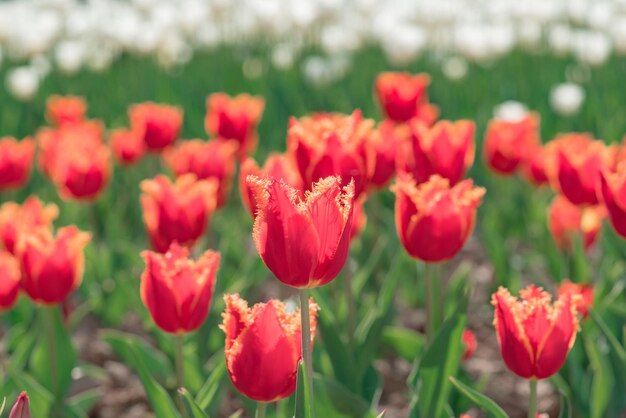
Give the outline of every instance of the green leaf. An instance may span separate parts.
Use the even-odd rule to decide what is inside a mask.
[[[479,392],[466,385],[454,377],[450,376],[449,379],[456,389],[473,403],[487,414],[490,418],[508,418],[508,416],[504,410],[491,399]]]
[[[29,394],[31,414],[35,417],[46,417],[50,416],[50,412],[54,403],[54,396],[36,380],[30,375],[21,370],[17,370],[10,366],[9,373],[11,379],[20,391],[25,391]]]
[[[178,391],[178,396],[181,396],[183,398],[188,414],[192,418],[209,418],[208,416],[196,402],[190,394],[189,391],[184,388],[180,388]]]
[[[382,343],[390,348],[399,356],[409,361],[415,361],[425,342],[423,336],[415,331],[404,328],[393,326],[386,326],[383,332]]]
[[[294,418],[313,418],[313,414],[311,402],[309,399],[309,393],[307,374],[303,361],[299,363],[298,371],[296,392],[295,409]],[[319,402],[316,399],[316,408]]]
[[[323,377],[319,375],[315,375],[313,380],[314,382],[314,389],[315,417],[319,418],[323,417],[344,418],[374,418],[375,414],[371,411],[368,403],[361,397],[353,393],[338,382]]]
[[[561,392],[560,395],[560,407],[559,418],[572,418],[572,408],[570,400],[568,396],[563,392]]]
[[[75,395],[71,397],[67,400],[67,405],[74,409],[82,412],[86,412],[100,399],[102,395],[102,391],[98,388],[84,391]]]
[[[626,350],[615,336],[611,331],[600,315],[593,309],[589,309],[590,314],[591,316],[607,339],[613,351],[618,358],[618,363],[623,366],[622,372],[626,374]]]
[[[217,353],[218,360],[205,383],[202,386],[195,399],[196,403],[204,410],[213,411],[220,401],[220,397],[218,396],[223,386],[222,382],[226,375],[226,365],[223,353]]]
[[[590,418],[600,418],[605,417],[606,410],[610,401],[614,381],[609,363],[606,356],[601,353],[596,344],[594,338],[584,338],[585,348],[590,360],[591,366],[594,371],[592,382],[591,391]]]

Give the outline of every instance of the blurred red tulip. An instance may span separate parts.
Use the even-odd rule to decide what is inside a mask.
[[[367,197],[363,195],[354,201],[353,208],[353,219],[350,237],[350,240],[352,240],[359,236],[365,228],[367,223],[367,216],[364,209],[364,205]]]
[[[408,73],[398,72],[383,72],[377,78],[375,84],[377,98],[386,118],[396,122],[406,122],[413,118],[417,118],[429,126],[437,119],[439,112],[436,106],[431,105],[428,101],[427,88],[430,83],[430,79],[429,75],[422,73],[414,75]]]
[[[476,349],[477,345],[477,341],[475,335],[471,330],[465,329],[462,335],[462,340],[464,347],[464,352],[462,357],[462,361],[466,361],[472,357]]]
[[[489,123],[485,134],[484,151],[485,159],[489,167],[495,172],[499,174],[508,175],[514,173],[520,164],[535,148],[540,143],[539,136],[539,114],[532,112],[527,114],[522,118],[518,120],[492,119]]]
[[[574,283],[568,280],[564,280],[558,287],[558,297],[567,294],[572,296],[577,295],[581,296],[575,299],[577,311],[581,313],[584,319],[589,315],[589,308],[593,308],[594,294],[594,290],[592,285],[587,283]]]
[[[215,179],[218,185],[217,200],[217,208],[219,209],[226,203],[236,168],[236,154],[238,146],[236,142],[216,140],[204,141],[199,139],[184,141],[164,151],[163,157],[169,167],[177,177],[190,173],[195,174],[198,179]]]
[[[29,398],[26,392],[22,392],[19,396],[11,410],[8,418],[31,418],[29,406]]]
[[[84,263],[84,248],[90,240],[90,234],[79,230],[74,226],[59,228],[55,238],[48,228],[40,228],[28,234],[20,235],[16,250],[17,257],[20,262],[22,271],[22,287],[31,299],[35,302],[43,304],[57,304],[63,302],[82,282]]]
[[[143,139],[146,149],[153,152],[159,152],[174,142],[178,137],[182,128],[183,118],[183,111],[180,107],[154,103],[150,102],[143,103],[134,105],[129,108],[129,117],[132,130],[139,133]]]
[[[544,379],[554,374],[563,366],[567,355],[574,343],[579,324],[576,313],[577,297],[566,294],[560,296],[555,302],[551,304],[551,296],[541,288],[531,285],[520,292],[521,300],[511,295],[508,290],[502,287],[492,295],[492,304],[495,308],[494,323],[502,356],[508,368],[514,373],[524,378]]]
[[[600,183],[598,189],[598,195],[605,206],[607,210],[612,226],[617,233],[624,238],[626,238],[626,161],[619,164],[615,172],[606,170],[600,173]]]
[[[447,179],[434,175],[425,183],[417,184],[411,175],[404,173],[399,173],[396,184],[392,188],[396,195],[395,208],[395,220],[397,233],[403,246],[411,256],[426,262],[438,262],[450,259],[456,255],[461,249],[474,228],[477,207],[480,205],[485,189],[480,187],[474,187],[471,179],[465,180],[452,187]]]
[[[261,169],[253,159],[249,157],[245,159],[241,165],[239,176],[239,188],[242,202],[251,214],[253,218],[256,216],[257,206],[252,189],[246,180],[248,176],[252,175],[262,178],[271,178],[283,180],[287,184],[297,191],[298,197],[304,198],[304,187],[299,173],[292,160],[286,154],[280,154],[274,153],[269,155]]]
[[[118,161],[125,166],[131,165],[138,161],[145,153],[145,144],[142,136],[137,132],[130,129],[116,129],[110,133],[110,142],[111,148]]]
[[[58,207],[53,204],[44,205],[36,196],[30,196],[22,205],[12,202],[8,202],[0,206],[0,241],[9,253],[15,254],[15,248],[20,234],[27,234],[40,227],[51,229],[52,223],[58,216]]]
[[[454,122],[441,120],[429,128],[421,122],[413,121],[409,124],[411,131],[410,141],[402,145],[397,157],[398,171],[412,174],[418,184],[426,182],[432,175],[436,174],[449,180],[452,185],[457,184],[464,176],[469,167],[473,164],[475,151],[474,139],[473,139],[475,127],[474,122],[467,120],[461,120]]]
[[[142,191],[141,204],[143,211],[143,217],[153,250],[163,253],[175,242],[191,248],[205,231],[210,217],[215,210],[217,198],[217,182],[213,180],[198,180],[192,173],[179,177],[173,185],[167,177],[160,175],[152,179],[142,181],[140,185]]]
[[[18,142],[15,138],[9,137],[0,138],[0,191],[19,188],[23,186],[28,181],[33,161],[35,149],[35,142],[30,138],[26,138]]]
[[[4,250],[0,250],[0,311],[11,309],[17,300],[21,284],[21,275],[19,262],[12,254]]]
[[[206,100],[207,112],[205,120],[205,128],[208,134],[224,140],[233,140],[237,142],[239,146],[238,154],[241,159],[255,150],[258,140],[256,129],[263,113],[265,102],[262,97],[251,96],[247,94],[242,94],[232,97],[222,93],[213,93]]]
[[[194,331],[200,327],[207,317],[216,281],[216,273],[220,260],[220,254],[209,249],[196,261],[189,258],[189,250],[173,242],[165,254],[161,254],[149,251],[141,252],[146,266],[141,278],[141,298],[144,304],[148,309],[156,325],[164,331],[174,334],[182,334]]]
[[[53,95],[48,98],[46,104],[46,114],[47,118],[53,125],[58,126],[82,122],[85,118],[87,109],[87,105],[84,98],[76,96],[67,96]]]
[[[360,110],[356,110],[350,115],[320,113],[298,119],[292,118],[289,123],[288,134],[288,151],[296,163],[304,184],[305,189],[310,190],[313,184],[323,178],[330,176],[340,176],[343,184],[348,184],[353,178],[355,183],[355,196],[358,197],[366,188],[370,179],[373,175],[376,156],[370,144],[370,138],[373,134],[374,121],[370,119],[363,119]]]
[[[271,402],[289,397],[296,388],[298,365],[301,358],[301,336],[300,311],[287,312],[283,303],[277,300],[257,304],[250,308],[245,300],[241,299],[238,294],[227,295],[223,296],[227,307],[223,315],[223,324],[219,327],[226,333],[225,352],[227,368],[234,386],[244,395],[256,401]],[[315,335],[318,306],[310,300],[309,310],[311,329],[311,345]]]
[[[579,207],[573,204],[567,199],[561,195],[557,195],[550,206],[548,216],[548,226],[555,243],[559,249],[567,251],[573,251],[573,240],[576,235],[582,235],[582,242],[585,249],[589,249],[595,243],[602,226],[602,222],[606,216],[606,209],[600,205],[583,207]]]
[[[524,176],[529,182],[538,187],[543,185],[548,184],[549,180],[546,166],[549,152],[550,152],[549,148],[540,145],[536,145],[529,149],[521,163],[521,171]]]
[[[312,190],[306,194],[304,201],[297,197],[297,191],[281,180],[273,179],[261,179],[251,175],[247,181],[253,191],[258,210],[254,225],[253,235],[256,247],[263,261],[279,280],[290,286],[298,288],[313,288],[329,283],[338,275],[347,258],[353,220],[354,194],[354,182],[341,189],[341,180],[337,177],[328,177],[314,184]]]
[[[408,137],[409,131],[405,124],[396,124],[390,121],[386,120],[379,124],[378,130],[374,134],[370,136],[370,143],[375,155],[374,171],[370,180],[370,184],[374,187],[380,188],[386,185],[391,179],[395,173],[396,169],[396,151],[404,136]]]

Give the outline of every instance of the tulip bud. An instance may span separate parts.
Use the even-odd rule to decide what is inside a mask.
[[[244,395],[254,400],[262,402],[272,402],[289,397],[296,388],[298,365],[301,358],[301,336],[300,311],[286,312],[285,305],[277,300],[257,304],[250,308],[245,300],[241,299],[237,294],[223,296],[227,310],[222,314],[223,324],[219,327],[226,333],[225,352],[227,368],[234,386]],[[311,331],[311,345],[315,334],[318,306],[310,300],[309,309]]]
[[[11,309],[17,300],[21,284],[20,266],[16,258],[7,251],[3,250],[0,250],[0,311]]]
[[[435,121],[438,115],[438,110],[428,103],[427,87],[430,83],[430,76],[424,73],[413,75],[407,73],[395,72],[386,72],[378,75],[375,85],[377,98],[380,105],[386,118],[395,122],[406,122],[416,117],[429,126]]]
[[[20,236],[17,246],[17,256],[22,268],[22,286],[24,290],[33,301],[42,304],[58,304],[67,298],[80,284],[82,280],[84,265],[84,256],[83,249],[90,240],[90,234],[80,231],[74,226],[69,226],[58,230],[55,238],[47,228],[40,228],[29,234],[24,234]]]
[[[9,418],[31,418],[29,406],[29,398],[26,393],[27,392],[22,392],[19,396],[9,414]]]
[[[173,242],[165,254],[161,254],[149,251],[142,252],[146,267],[141,277],[141,299],[150,312],[152,318],[158,327],[169,333],[180,334],[194,331],[200,327],[207,317],[216,281],[216,273],[220,260],[220,254],[208,249],[196,262],[189,258],[189,250]]]
[[[577,311],[582,314],[583,319],[589,315],[589,308],[593,308],[594,294],[594,290],[592,284],[580,283],[574,283],[568,280],[564,280],[559,286],[557,292],[559,297],[566,294],[572,295],[570,296],[578,295],[579,297],[575,299]]]
[[[30,196],[22,205],[12,202],[8,202],[0,206],[0,241],[8,252],[15,255],[16,245],[21,234],[27,234],[40,227],[50,229],[54,220],[58,215],[58,207],[53,204],[44,205],[36,196]]]
[[[475,125],[472,121],[464,120],[453,122],[443,120],[436,123],[430,128],[418,121],[413,121],[409,124],[411,131],[410,141],[404,144],[398,153],[398,158],[397,162],[399,171],[412,174],[418,184],[428,181],[431,176],[435,174],[447,179],[453,185],[457,184],[463,177],[468,168],[473,164],[475,151],[474,136]]]
[[[87,105],[84,98],[75,96],[65,96],[53,95],[48,98],[46,104],[46,117],[54,126],[61,126],[65,124],[70,124],[82,122],[85,118],[87,109]]]
[[[539,115],[535,113],[528,113],[521,118],[513,120],[495,119],[490,121],[485,134],[484,151],[485,149],[485,159],[491,169],[499,174],[507,175],[514,173],[520,164],[524,159],[539,143]]]
[[[214,179],[218,184],[217,199],[217,209],[221,208],[226,202],[231,186],[236,167],[237,142],[220,140],[203,141],[198,139],[185,141],[164,151],[163,157],[169,167],[177,177],[190,173],[194,174],[199,180]]]
[[[354,182],[341,189],[341,180],[337,177],[328,177],[314,184],[312,190],[306,193],[304,201],[297,197],[297,191],[281,180],[273,179],[261,179],[251,175],[246,181],[253,191],[258,210],[254,225],[253,236],[257,250],[263,261],[279,280],[290,286],[298,288],[313,288],[329,283],[338,275],[347,258],[353,221],[354,189]]]
[[[557,247],[562,250],[572,252],[573,250],[573,239],[577,234],[582,236],[584,248],[588,249],[595,243],[602,226],[602,222],[606,216],[606,210],[601,205],[581,207],[576,206],[563,196],[557,195],[549,208],[548,221],[548,226]]]
[[[20,141],[10,137],[0,138],[0,191],[14,189],[21,187],[28,181],[34,156],[35,148],[35,142],[30,138],[26,138]]]
[[[134,105],[129,108],[129,116],[132,130],[137,132],[143,138],[147,151],[158,152],[170,145],[178,138],[181,129],[183,120],[183,110],[178,107],[148,102]]]
[[[224,140],[233,140],[238,143],[238,156],[241,158],[253,152],[256,147],[258,140],[256,132],[256,128],[261,118],[265,104],[264,98],[260,97],[251,96],[247,94],[241,94],[235,97],[231,97],[223,93],[216,93],[209,96],[206,102],[207,108],[207,112],[205,120],[205,127],[208,134],[212,135]]]
[[[110,139],[111,148],[118,161],[125,166],[130,166],[139,160],[145,154],[145,146],[143,138],[138,132],[128,129],[118,129],[111,132]]]
[[[180,176],[173,185],[167,177],[160,175],[150,180],[143,180],[140,186],[143,193],[141,200],[144,221],[153,249],[162,253],[166,251],[174,241],[181,245],[190,247],[194,245],[206,229],[210,217],[214,211],[216,206],[218,185],[215,180],[197,180],[194,174]]]
[[[476,213],[476,209],[480,204],[486,189],[479,187],[474,187],[471,179],[465,180],[452,187],[447,179],[434,175],[425,183],[417,185],[411,175],[400,173],[395,186],[391,188],[396,194],[395,211],[396,229],[401,242],[407,251],[412,257],[428,262],[438,262],[450,259],[458,253],[465,243],[474,228]]]
[[[476,349],[477,343],[475,335],[471,330],[465,329],[462,335],[462,342],[464,346],[464,352],[462,357],[462,361],[466,361],[472,357]]]
[[[551,296],[541,288],[531,285],[520,292],[521,300],[511,295],[508,290],[502,287],[492,295],[491,302],[495,309],[494,318],[494,325],[502,356],[508,368],[520,377],[540,379],[547,378],[559,371],[575,341],[578,324],[576,309],[578,296],[572,296],[568,294],[561,295],[555,302],[551,304]]]

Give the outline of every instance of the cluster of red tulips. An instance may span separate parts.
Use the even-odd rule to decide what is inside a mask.
[[[485,190],[464,177],[475,160],[474,122],[438,120],[439,109],[427,99],[428,75],[384,72],[376,81],[375,92],[386,119],[378,124],[355,110],[351,115],[319,113],[289,120],[285,154],[271,154],[261,166],[251,156],[258,143],[256,128],[265,107],[263,98],[214,94],[207,99],[206,132],[215,139],[178,141],[184,114],[179,107],[150,103],[132,105],[129,110],[130,128],[106,132],[102,122],[86,119],[87,104],[78,97],[51,97],[46,114],[52,126],[40,129],[33,139],[0,139],[0,191],[20,187],[27,183],[36,148],[39,168],[56,186],[62,199],[95,200],[106,186],[112,174],[112,155],[123,165],[133,164],[146,153],[158,154],[176,180],[163,175],[141,181],[143,218],[152,250],[141,253],[146,265],[141,280],[141,298],[156,325],[180,341],[182,335],[198,330],[208,315],[221,255],[210,249],[193,260],[189,255],[208,229],[212,214],[226,204],[238,165],[240,198],[254,220],[252,236],[260,258],[279,281],[300,291],[300,310],[290,310],[277,299],[251,306],[237,294],[223,295],[226,306],[221,327],[225,333],[226,366],[235,388],[258,403],[261,418],[266,404],[289,396],[295,391],[300,359],[304,362],[308,403],[314,411],[312,348],[319,308],[308,292],[337,278],[347,260],[350,244],[365,227],[364,201],[395,178],[391,189],[395,194],[395,225],[400,242],[411,257],[426,264],[427,312],[427,340],[432,340],[443,322],[440,270],[435,267],[457,255],[471,235]],[[626,148],[606,145],[586,134],[565,134],[541,146],[538,114],[529,113],[519,120],[492,119],[485,134],[484,158],[490,169],[503,176],[519,172],[537,187],[548,183],[558,194],[550,209],[550,229],[558,246],[570,252],[579,236],[587,249],[593,244],[607,214],[616,232],[626,238]],[[58,306],[82,283],[85,248],[91,235],[72,226],[52,229],[59,209],[32,197],[20,205],[9,201],[0,208],[0,308],[11,309],[21,291],[41,306]],[[503,287],[493,294],[494,323],[503,359],[511,371],[530,380],[533,395],[537,380],[549,377],[560,369],[577,335],[579,316],[586,315],[594,297],[590,285],[565,281],[554,303],[550,294],[533,284],[521,291],[519,300]],[[470,356],[477,342],[468,330],[463,336]],[[536,414],[536,404],[531,404],[531,417]],[[184,386],[182,372],[177,385]]]

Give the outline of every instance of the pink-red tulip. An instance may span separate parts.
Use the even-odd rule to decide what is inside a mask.
[[[159,152],[174,142],[179,136],[182,127],[183,117],[183,110],[176,106],[148,102],[134,105],[129,108],[129,117],[131,124],[132,130],[136,132],[142,137],[147,150],[153,152]]]
[[[426,73],[421,73],[414,75],[408,73],[396,72],[384,72],[377,77],[375,85],[376,93],[379,103],[387,119],[397,122],[406,122],[414,118],[420,120],[424,123],[429,126],[437,119],[439,112],[437,107],[432,105],[428,101],[427,88],[430,83],[430,78]]]
[[[518,120],[514,120],[494,119],[490,121],[485,134],[484,151],[485,160],[490,168],[496,173],[506,175],[513,174],[521,164],[539,143],[539,115],[533,112],[527,114],[522,118]]]
[[[76,96],[65,96],[53,95],[48,98],[46,104],[46,115],[48,120],[55,126],[59,126],[81,122],[85,120],[87,105],[84,98]]]
[[[29,178],[35,151],[35,142],[30,138],[26,138],[18,142],[15,138],[9,137],[0,138],[0,191],[19,188],[26,184]]]
[[[29,398],[26,393],[27,392],[22,392],[19,396],[11,410],[8,418],[31,418],[30,410],[29,405]]]
[[[559,249],[570,252],[573,251],[573,240],[577,235],[581,237],[584,248],[588,249],[594,244],[601,229],[603,220],[606,216],[606,209],[600,205],[580,207],[573,204],[567,199],[561,195],[557,195],[549,208],[548,219],[548,226],[555,243]]]
[[[477,342],[475,334],[471,330],[465,329],[462,335],[462,340],[464,347],[464,352],[462,358],[463,362],[469,359],[473,356],[477,346]]]
[[[0,250],[0,311],[11,309],[14,305],[16,303],[21,285],[21,275],[19,261],[11,254],[5,250]]]
[[[580,296],[575,299],[577,311],[585,318],[589,315],[589,308],[592,308],[594,303],[594,290],[592,285],[587,283],[574,283],[568,280],[564,280],[559,286],[557,292],[559,296],[567,294],[572,296],[576,295]]]
[[[621,236],[626,238],[626,163],[622,162],[617,167],[615,171],[604,170],[600,176],[600,183],[598,187],[598,194],[608,213],[611,224],[616,232]]]
[[[51,229],[52,223],[58,216],[58,207],[53,204],[44,205],[36,196],[30,196],[22,205],[12,202],[8,202],[0,206],[0,242],[9,253],[14,254],[16,245],[21,234],[28,234],[34,230],[42,227],[47,229]]]
[[[546,166],[550,151],[549,147],[547,146],[536,145],[530,149],[520,164],[522,173],[527,180],[535,186],[539,187],[549,183],[549,179]]]
[[[403,124],[396,124],[390,121],[386,120],[379,125],[378,129],[374,134],[370,136],[370,143],[375,156],[374,168],[370,182],[371,186],[380,188],[386,185],[391,179],[395,173],[396,169],[396,156],[397,150],[404,138],[408,136],[409,129]]]
[[[110,137],[110,142],[111,148],[119,163],[125,166],[131,165],[138,161],[145,153],[145,145],[143,137],[137,132],[130,129],[118,129],[111,132]]]

